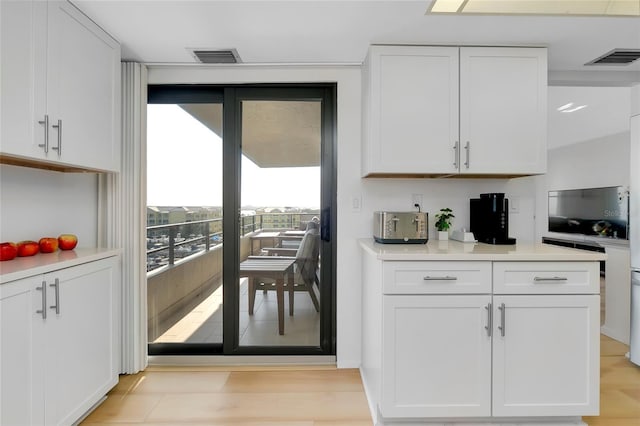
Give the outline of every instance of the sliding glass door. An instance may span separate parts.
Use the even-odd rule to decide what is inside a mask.
[[[335,354],[334,241],[331,224],[335,224],[334,107],[335,87],[331,86],[150,86],[148,116],[148,272],[149,354]]]

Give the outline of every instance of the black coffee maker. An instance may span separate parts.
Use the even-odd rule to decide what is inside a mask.
[[[480,198],[474,199],[470,199],[470,230],[479,242],[498,245],[511,245],[516,243],[515,239],[509,237],[508,222],[508,199],[506,199],[504,193],[487,193],[480,194]]]

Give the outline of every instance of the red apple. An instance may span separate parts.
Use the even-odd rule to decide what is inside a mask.
[[[39,252],[39,245],[36,241],[27,240],[25,241],[21,241],[17,243],[17,256],[20,257],[33,256]]]
[[[40,239],[38,243],[39,245],[39,249],[41,253],[52,253],[58,250],[58,239],[53,237],[45,237]]]
[[[71,250],[75,248],[77,244],[78,240],[77,241],[77,236],[73,234],[63,234],[58,237],[58,241],[59,247],[62,250]]]
[[[12,242],[4,242],[0,244],[0,261],[13,260],[17,255],[17,245]]]

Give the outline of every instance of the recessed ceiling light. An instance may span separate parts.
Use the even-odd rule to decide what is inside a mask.
[[[571,102],[557,108],[557,111],[562,111],[567,109],[573,106],[573,102]]]
[[[454,13],[459,12],[460,7],[464,4],[464,0],[438,0],[433,2],[430,11],[433,13]]]
[[[570,113],[575,112],[587,107],[589,105],[581,105],[571,108],[560,110],[560,112],[565,113]]]
[[[433,0],[426,13],[490,14],[503,14],[520,15],[525,14],[544,15],[579,16],[640,16],[640,0],[592,0],[588,1],[576,0],[467,0],[460,1],[456,0]]]

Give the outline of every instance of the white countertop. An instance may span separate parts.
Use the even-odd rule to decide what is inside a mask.
[[[0,284],[65,268],[118,255],[121,253],[121,249],[87,248],[77,248],[73,250],[64,251],[60,250],[53,253],[39,253],[33,256],[25,257],[18,257],[12,260],[0,262]]]
[[[484,261],[595,261],[606,260],[607,255],[603,253],[562,247],[539,243],[520,243],[513,245],[493,245],[481,243],[464,243],[452,240],[444,241],[430,241],[426,244],[383,244],[377,243],[372,239],[362,239],[358,242],[364,250],[382,260],[405,260],[418,261],[422,260],[459,261],[479,260]]]

